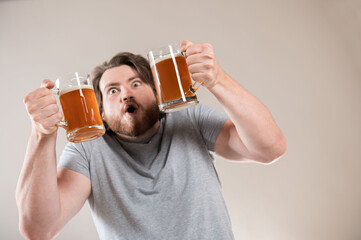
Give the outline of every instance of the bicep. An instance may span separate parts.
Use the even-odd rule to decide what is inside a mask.
[[[218,136],[217,136],[214,149],[215,149],[216,154],[226,159],[231,160],[239,161],[242,160],[246,160],[248,155],[248,151],[238,134],[235,126],[232,121],[228,119],[224,124],[219,132]]]
[[[69,221],[76,213],[80,211],[85,202],[88,198],[91,192],[91,182],[89,178],[82,174],[75,171],[63,168],[59,168],[57,173],[58,177],[58,185],[60,198],[61,210],[61,219],[62,225]]]

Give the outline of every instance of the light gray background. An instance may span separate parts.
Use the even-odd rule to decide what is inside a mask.
[[[76,71],[91,71],[93,67],[108,59],[119,51],[130,51],[146,55],[148,49],[187,38],[194,42],[210,42],[214,47],[220,65],[243,86],[255,95],[269,108],[288,140],[288,152],[282,159],[271,165],[264,165],[248,163],[237,164],[218,159],[217,164],[232,221],[236,239],[265,240],[361,240],[361,106],[361,0],[235,0],[133,1],[47,0],[1,0],[0,5],[0,79],[1,83],[0,168],[0,239],[22,239],[18,232],[18,218],[14,195],[17,179],[20,171],[31,126],[22,100],[26,94],[39,86],[42,79]],[[87,203],[79,214],[67,225],[57,239],[98,239]],[[199,91],[199,99],[203,103],[222,109],[215,99],[205,88]],[[66,142],[64,130],[60,128],[57,149],[59,155]]]

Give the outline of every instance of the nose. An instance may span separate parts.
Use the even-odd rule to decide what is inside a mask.
[[[123,97],[123,99],[121,100],[126,101],[134,99],[133,98],[133,96],[128,96],[130,97]]]
[[[132,90],[126,87],[122,87],[124,88],[121,91],[122,95],[121,100],[124,101],[128,101],[134,98]]]

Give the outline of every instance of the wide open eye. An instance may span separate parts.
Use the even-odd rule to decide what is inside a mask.
[[[109,89],[108,94],[111,95],[119,91],[117,90],[119,89],[114,88],[110,88],[112,89]]]
[[[134,81],[132,84],[133,87],[137,87],[141,85],[140,81]]]

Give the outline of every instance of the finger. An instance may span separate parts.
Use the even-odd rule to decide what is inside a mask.
[[[211,71],[214,69],[214,65],[212,61],[209,61],[205,62],[192,64],[188,66],[189,72],[192,73],[204,72]]]
[[[57,112],[51,115],[46,118],[45,119],[44,123],[48,124],[45,126],[49,127],[52,127],[57,126],[58,123],[64,120],[63,115],[61,111],[57,111]]]
[[[42,89],[43,88],[47,88],[50,89],[54,88],[55,84],[55,83],[48,79],[44,79],[41,84]]]
[[[213,78],[212,74],[208,72],[199,72],[191,74],[192,79],[196,82],[206,83],[212,80]]]
[[[194,44],[190,41],[186,39],[182,41],[181,46],[181,52],[186,52],[188,48],[192,45]]]
[[[212,62],[216,62],[215,55],[211,52],[206,51],[208,52],[194,54],[187,56],[186,61],[188,66],[193,64],[202,63]]]
[[[36,126],[41,129],[44,133],[51,133],[57,130],[58,127],[57,124],[58,123],[62,120],[62,116],[60,112],[57,113],[52,115],[37,122],[35,122]]]
[[[24,104],[28,104],[26,103],[29,102],[35,99],[41,98],[41,97],[49,95],[52,95],[52,91],[49,89],[52,89],[54,86],[56,84],[47,79],[46,79],[42,81],[40,88],[37,89],[31,92],[25,96],[23,100]]]
[[[210,85],[216,78],[217,70],[216,72],[215,62],[213,61],[205,61],[205,62],[193,64],[188,66],[192,79],[197,82],[201,82],[203,86],[210,86]]]
[[[187,50],[187,56],[190,56],[196,54],[201,54],[205,53],[210,54],[208,53],[213,53],[213,48],[211,44],[207,43],[203,43],[199,44],[192,44]]]
[[[55,97],[51,94],[52,95],[40,95],[38,94],[33,97],[29,97],[24,100],[25,105],[30,115],[36,113],[37,111],[41,111],[46,107],[53,104],[57,104]]]
[[[43,119],[48,119],[46,118],[54,119],[54,124],[58,123],[59,122],[63,119],[63,115],[58,106],[59,105],[53,104],[51,104],[44,108],[42,113],[43,117]]]
[[[31,104],[35,102],[44,97],[49,96],[53,97],[55,101],[55,99],[53,95],[52,91],[44,87],[41,87],[31,92],[27,95],[24,97],[23,101],[25,105]]]
[[[46,133],[49,133],[54,132],[57,128],[56,124],[62,120],[63,118],[62,112],[60,111],[58,105],[55,103],[51,104],[47,103],[50,101],[43,101],[46,103],[41,104],[39,104],[43,106],[38,108],[36,104],[32,104],[30,103],[28,107],[27,105],[28,114],[34,125],[38,127],[42,132]],[[40,103],[35,102],[38,104]]]
[[[46,107],[52,106],[56,110],[60,109],[59,108],[57,103],[53,96],[47,96],[35,101],[34,101],[30,103],[27,105],[28,109],[28,111],[30,114],[34,114],[34,113],[43,111],[48,108]],[[56,106],[58,108],[56,109],[55,108]]]
[[[55,124],[61,120],[63,115],[59,109],[58,105],[54,104],[51,104],[40,110],[39,111],[35,111],[31,116],[33,121],[36,122],[40,123],[49,118],[56,116],[56,121],[53,123]]]

